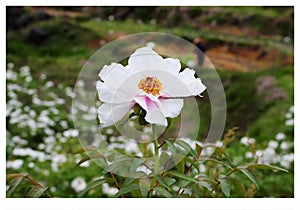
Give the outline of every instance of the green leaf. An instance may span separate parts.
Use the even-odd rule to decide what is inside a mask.
[[[201,154],[201,153],[203,149],[203,147],[196,143],[196,148],[197,154]]]
[[[77,163],[75,167],[77,167],[83,163],[92,159],[103,159],[103,156],[99,154],[93,154],[95,155],[91,155],[83,158]]]
[[[171,189],[168,185],[168,184],[163,178],[159,176],[158,176],[153,177],[163,186],[170,191],[171,191]]]
[[[223,161],[213,157],[209,156],[201,156],[200,159],[200,161],[212,161],[222,165],[232,170],[233,168],[228,164]]]
[[[134,183],[130,184],[126,186],[123,186],[114,197],[118,197],[127,193],[131,192],[135,190],[138,190],[139,189],[139,185]]]
[[[170,186],[176,182],[176,179],[168,177],[165,177],[164,179],[168,186]]]
[[[34,186],[33,186],[27,194],[27,197],[34,198],[39,198],[48,188],[49,187]]]
[[[6,175],[6,182],[7,182],[17,177],[23,176],[24,177],[28,176],[28,174],[22,173],[20,174],[10,174]]]
[[[239,171],[240,171],[250,179],[255,185],[258,190],[259,190],[259,187],[258,182],[254,174],[251,170],[246,168],[244,169],[245,168],[240,168]]]
[[[199,184],[204,187],[209,191],[211,192],[213,190],[213,186],[209,183],[204,181],[200,181]]]
[[[251,163],[248,163],[244,164],[240,166],[236,167],[239,169],[261,169],[272,170],[276,170],[283,171],[288,173],[288,170],[275,166],[263,164]]]
[[[151,184],[151,180],[147,178],[141,178],[139,181],[139,186],[142,196],[143,197],[147,197],[149,190],[150,192]]]
[[[196,169],[197,169],[198,172],[200,172],[199,168],[199,164],[197,164],[197,162],[193,159],[188,158],[190,157],[185,157],[184,160],[189,163]]]
[[[170,198],[174,197],[171,193],[164,188],[160,186],[156,187],[155,186],[154,190],[161,195],[165,197]]]
[[[226,197],[230,197],[231,184],[230,183],[226,176],[223,176],[217,179],[220,183],[220,186],[222,191]]]
[[[187,153],[187,154],[190,153],[194,156],[192,157],[196,157],[196,153],[195,152],[191,147],[189,144],[184,141],[180,140],[176,140],[175,143],[176,144],[182,147]]]
[[[103,184],[104,183],[109,183],[109,179],[110,180],[114,181],[113,180],[112,178],[107,179],[105,178],[101,178],[103,179],[98,179],[94,181],[86,187],[83,191],[78,194],[78,197],[82,197],[85,194],[92,189],[93,189]]]
[[[97,151],[96,147],[92,146],[91,147],[81,148],[74,151],[73,154],[76,155],[74,154],[79,154],[84,153],[88,151],[92,151],[97,152]]]
[[[110,165],[103,169],[102,173],[99,175],[100,177],[109,172],[112,172],[113,170],[117,170],[116,169],[121,167],[125,165],[124,164],[131,162],[132,162],[132,158],[124,158],[120,159]]]
[[[132,163],[129,170],[130,172],[131,173],[136,172],[137,168],[146,160],[144,160],[140,158],[136,159],[132,162]]]
[[[174,141],[172,141],[166,140],[166,142],[168,146],[169,151],[174,155],[177,153],[176,150],[176,148],[174,144]]]
[[[175,171],[169,171],[166,173],[183,179],[188,180],[193,182],[198,183],[199,181],[192,177],[190,177],[184,174],[179,173]]]
[[[9,188],[7,192],[7,197],[11,197],[12,194],[18,186],[22,181],[24,178],[24,176],[19,176],[15,178],[11,181]]]

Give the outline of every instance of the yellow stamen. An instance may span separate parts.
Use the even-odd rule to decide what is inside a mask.
[[[138,87],[138,88],[149,94],[150,93],[155,96],[159,95],[159,91],[162,90],[162,83],[156,77],[152,76],[146,76],[139,82]]]

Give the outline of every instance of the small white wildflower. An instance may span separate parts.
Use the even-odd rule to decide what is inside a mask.
[[[50,192],[53,192],[51,193],[56,192],[56,187],[52,186],[51,188],[50,186]]]
[[[113,129],[109,128],[106,130],[106,134],[111,135],[114,133]]]
[[[249,151],[245,153],[245,157],[249,159],[253,157],[253,153]]]
[[[263,151],[261,150],[257,150],[255,155],[258,157],[262,157],[263,155]]]
[[[286,137],[287,136],[283,133],[281,132],[279,133],[275,136],[276,140],[280,141],[285,139]]]
[[[218,141],[216,144],[216,146],[221,148],[222,146],[223,148],[223,142],[222,141]]]
[[[40,76],[41,81],[42,80],[45,80],[47,78],[46,74],[42,73]]]
[[[114,15],[109,15],[108,18],[109,21],[114,21],[115,18]]]
[[[12,161],[7,161],[6,167],[9,168],[16,170],[20,169],[23,165],[24,161],[21,159],[17,159]]]
[[[45,85],[45,88],[49,88],[54,86],[54,83],[52,81],[48,81]]]
[[[294,161],[294,154],[292,153],[288,154],[283,155],[282,159],[285,161],[292,162]]]
[[[255,139],[254,138],[250,138],[246,136],[241,138],[241,143],[247,146],[251,145],[249,144],[254,144],[255,143]]]
[[[280,146],[280,149],[284,150],[284,151],[289,149],[291,145],[287,142],[283,141]]]
[[[278,142],[273,140],[270,140],[268,144],[268,147],[272,149],[276,149],[278,146]]]
[[[293,126],[294,124],[294,119],[290,119],[286,121],[285,120],[285,125],[288,126]]]
[[[110,187],[107,183],[104,183],[102,186],[102,192],[107,195],[112,196],[116,194],[119,190],[118,189],[114,187]]]
[[[87,185],[85,181],[82,177],[78,177],[76,178],[71,182],[71,186],[75,192],[79,192],[84,190],[87,186]]]
[[[13,69],[14,68],[14,64],[12,63],[8,63],[7,66],[9,69]]]
[[[292,118],[292,114],[290,113],[286,113],[285,118],[288,119]]]
[[[291,106],[289,109],[290,114],[291,113],[294,113],[294,106]]]
[[[196,66],[196,62],[193,60],[188,60],[186,64],[188,67],[193,68]]]
[[[31,163],[28,163],[28,167],[30,168],[34,168],[35,166],[35,164],[33,162],[29,162]]]

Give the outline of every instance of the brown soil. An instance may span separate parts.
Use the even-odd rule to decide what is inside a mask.
[[[284,55],[275,49],[265,49],[262,47],[252,47],[230,46],[232,47],[224,46],[218,46],[208,50],[206,54],[210,61],[214,64],[217,69],[220,69],[234,71],[241,71],[245,72],[252,71],[256,71],[280,66],[293,65],[293,56]]]

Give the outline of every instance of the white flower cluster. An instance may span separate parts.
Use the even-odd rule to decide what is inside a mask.
[[[58,172],[61,165],[67,162],[76,162],[75,157],[64,154],[62,150],[63,144],[67,142],[70,138],[77,138],[79,134],[78,130],[69,127],[71,120],[71,116],[65,108],[67,103],[71,103],[71,99],[74,95],[71,87],[67,87],[60,98],[54,91],[54,81],[47,81],[47,76],[41,73],[38,85],[32,78],[30,68],[27,66],[22,67],[18,70],[15,70],[14,64],[10,63],[7,66],[7,72],[6,76],[7,84],[7,104],[6,109],[7,125],[7,142],[8,150],[12,152],[8,154],[7,169],[18,170],[26,166],[34,170],[49,174],[49,167],[42,164],[36,164],[40,162],[49,162],[52,172]],[[95,117],[95,107],[94,110],[86,112]],[[80,80],[79,84],[84,87],[84,82]],[[64,88],[62,84],[58,84],[60,89]],[[80,107],[83,109],[90,109],[86,107]],[[46,168],[40,168],[40,165],[42,165]]]
[[[252,152],[248,151],[245,153],[245,157],[249,159],[254,158],[258,160],[258,163],[265,164],[278,164],[282,167],[288,169],[290,169],[292,164],[294,160],[294,154],[292,150],[293,146],[293,144],[286,134],[282,132],[280,132],[275,135],[275,140],[269,140],[268,145],[264,150],[257,150],[254,155]],[[241,144],[248,146],[255,143],[255,138],[244,137],[240,140]],[[295,107],[291,106],[288,113],[284,116],[289,120],[293,120],[293,116],[294,108]],[[287,125],[287,121],[286,120],[285,125],[289,126],[293,124],[293,123]]]
[[[285,125],[288,126],[293,126],[294,124],[294,106],[292,106],[289,108],[289,112],[287,114],[286,112],[285,119],[286,117]]]

